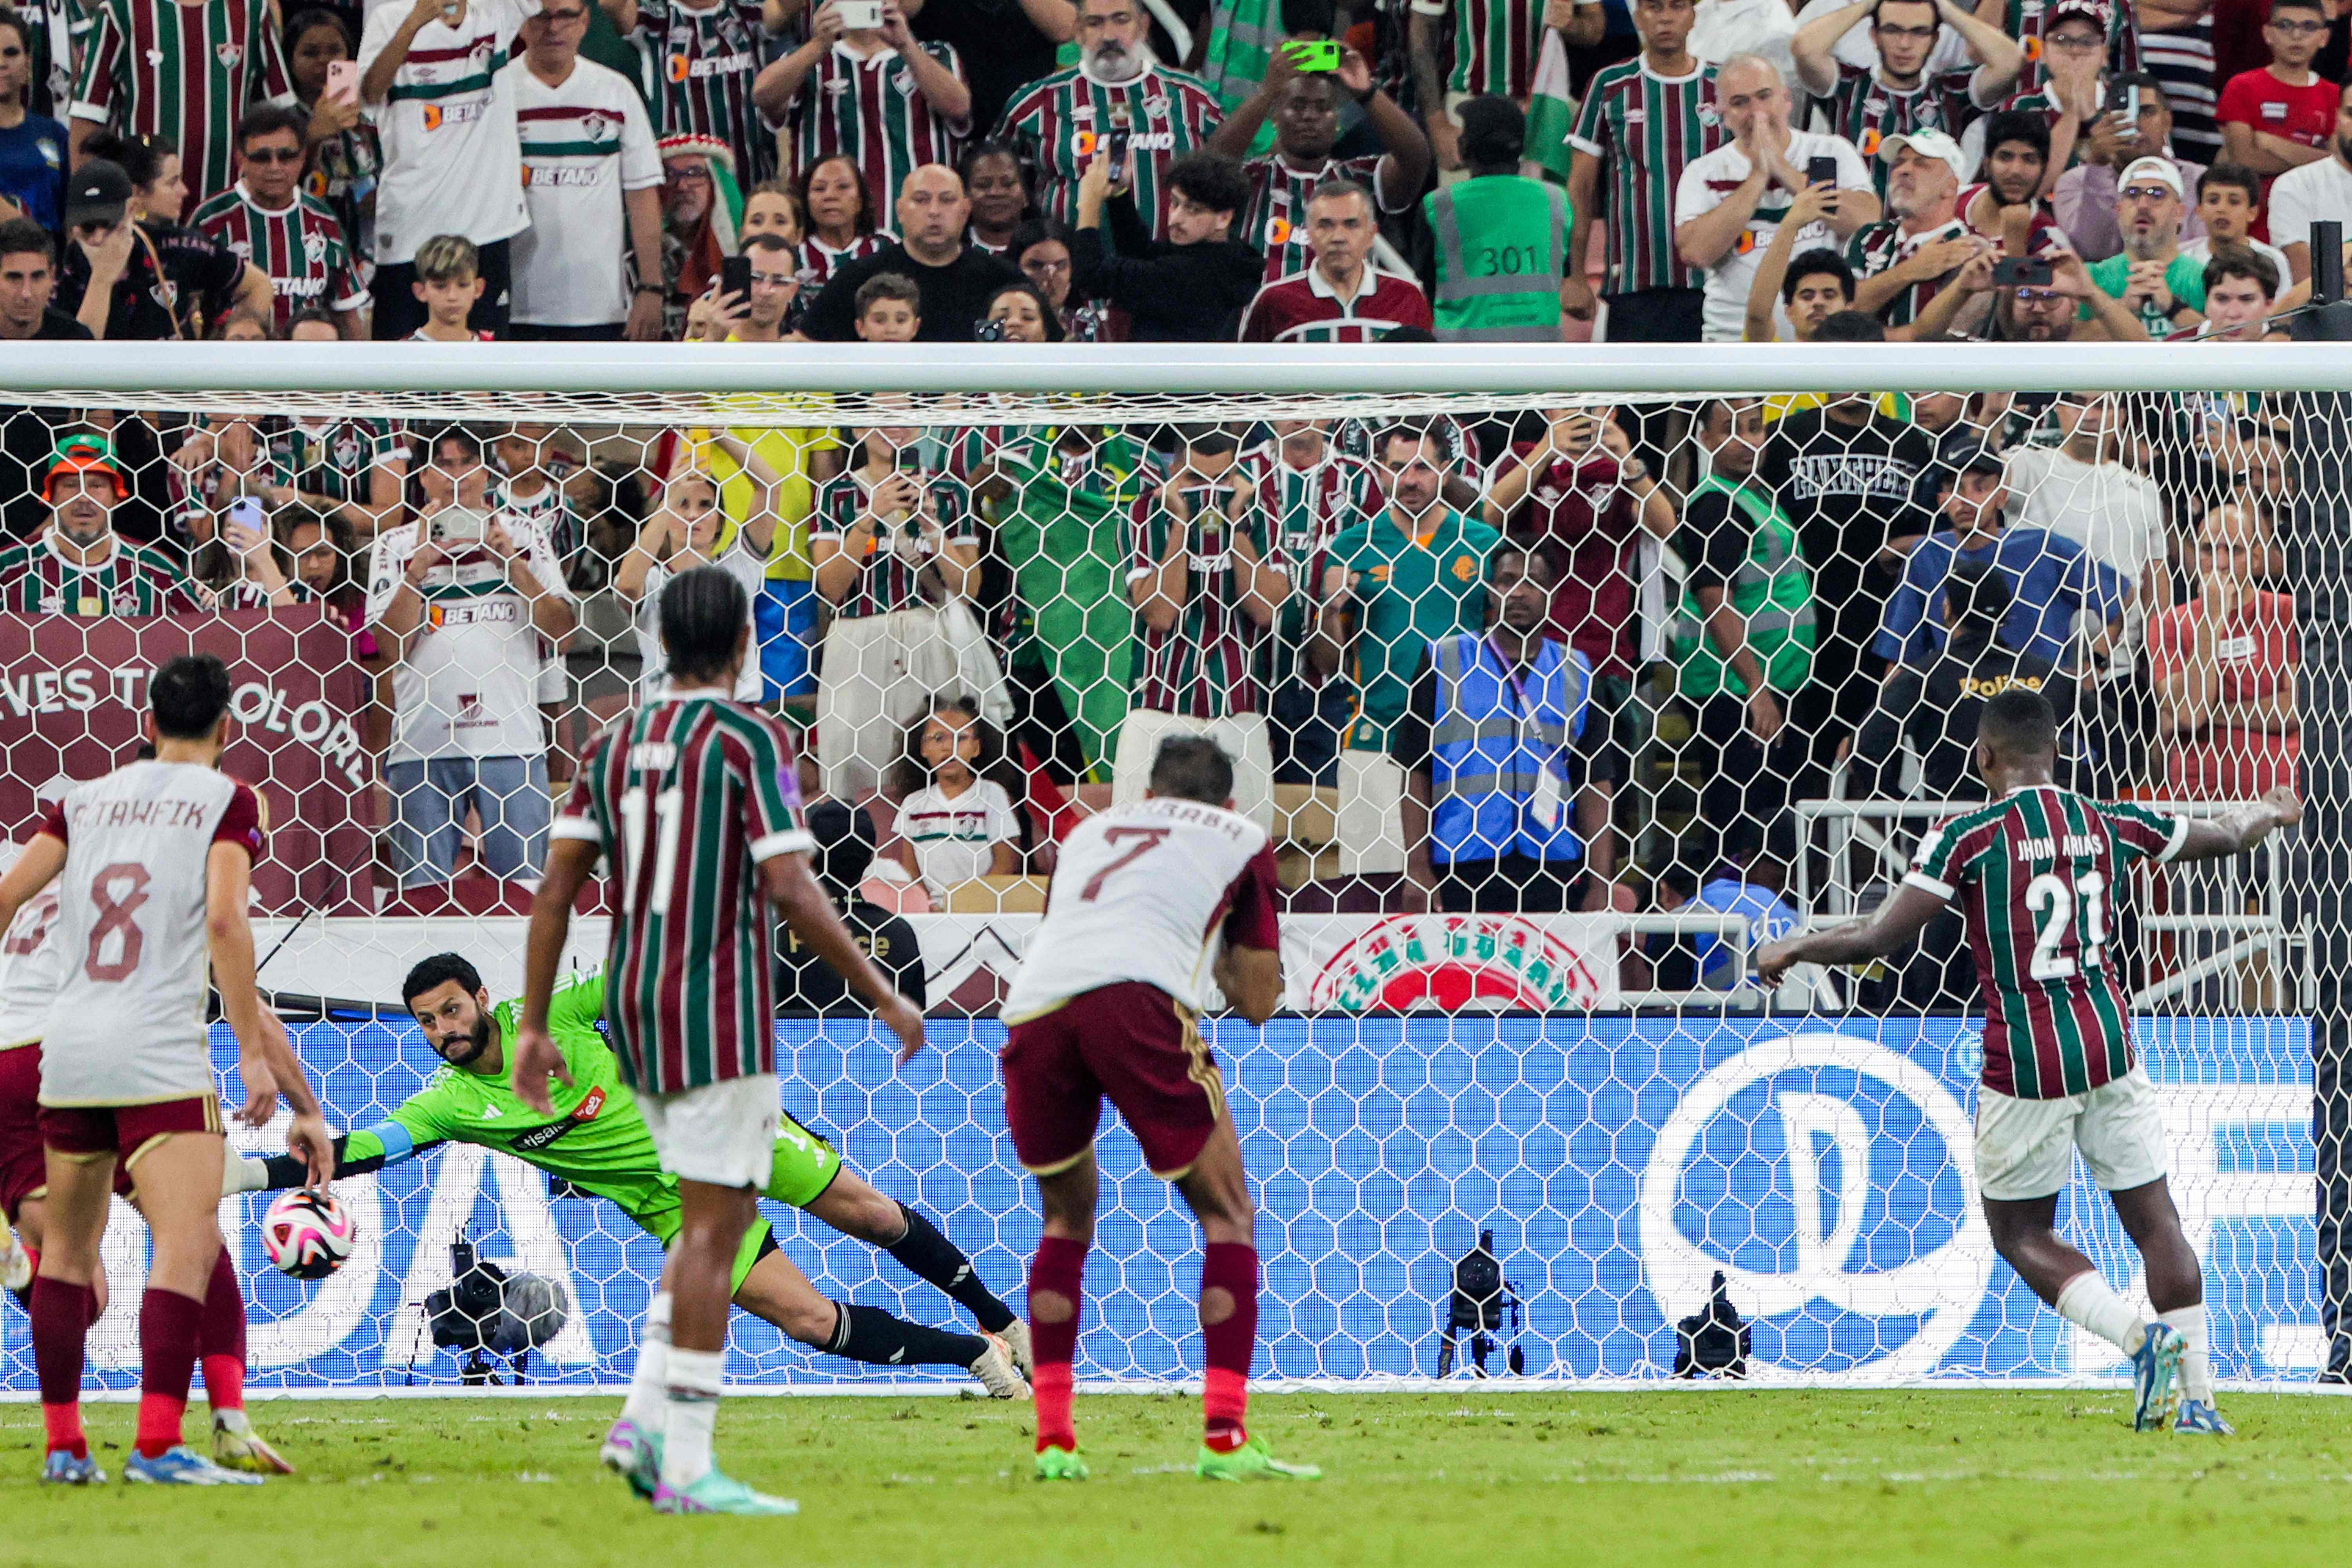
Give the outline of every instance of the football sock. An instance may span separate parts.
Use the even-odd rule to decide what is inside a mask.
[[[668,1395],[668,1364],[672,1294],[665,1289],[652,1295],[642,1327],[639,1350],[623,1415],[650,1434],[663,1431]]]
[[[2096,1270],[2087,1270],[2071,1279],[2060,1290],[2053,1307],[2063,1317],[2122,1349],[2126,1355],[2136,1353],[2145,1340],[2145,1326],[2131,1307],[2109,1287]]]
[[[1072,1409],[1073,1362],[1083,1304],[1082,1279],[1087,1243],[1048,1236],[1041,1237],[1030,1269],[1028,1290],[1034,1366],[1032,1383],[1037,1417],[1035,1445],[1039,1451],[1053,1446],[1074,1451],[1076,1446]],[[1059,1294],[1073,1304],[1069,1316],[1058,1322],[1040,1320],[1034,1306],[1039,1295],[1047,1293]]]
[[[903,1237],[886,1249],[891,1257],[917,1276],[944,1292],[970,1311],[983,1331],[995,1334],[1015,1321],[1013,1311],[980,1280],[968,1257],[941,1233],[929,1217],[901,1203],[898,1207],[907,1226]]]
[[[183,1419],[200,1345],[205,1308],[203,1300],[150,1285],[142,1299],[140,1318],[140,1337],[142,1373],[136,1445],[138,1454],[152,1459],[183,1442]]]
[[[978,1336],[941,1331],[899,1319],[877,1308],[835,1302],[838,1316],[835,1331],[825,1351],[848,1359],[880,1365],[940,1364],[968,1367],[984,1353],[988,1343]]]
[[[1249,1373],[1255,1352],[1258,1310],[1258,1266],[1254,1245],[1209,1242],[1204,1250],[1201,1287],[1204,1306],[1210,1290],[1221,1289],[1231,1295],[1233,1310],[1218,1323],[1205,1323],[1204,1443],[1214,1450],[1230,1452],[1244,1443]]]
[[[89,1287],[37,1276],[31,1289],[30,1317],[36,1365],[49,1452],[64,1448],[80,1458],[89,1457],[79,1405],[87,1328],[96,1314],[96,1293]]]
[[[2178,1331],[2185,1341],[2182,1365],[2183,1392],[2187,1398],[2210,1405],[2213,1400],[2213,1387],[2210,1356],[2207,1310],[2202,1303],[2159,1313],[2158,1320]]]
[[[247,1347],[247,1316],[236,1273],[225,1247],[216,1258],[203,1304],[201,1359],[208,1403],[214,1414],[242,1410]]]
[[[724,1352],[689,1350],[672,1345],[667,1352],[667,1388],[661,1481],[673,1491],[689,1488],[713,1468],[713,1436],[720,1391]]]

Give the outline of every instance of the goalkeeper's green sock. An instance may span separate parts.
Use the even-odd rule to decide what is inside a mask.
[[[672,1295],[663,1289],[651,1297],[642,1328],[639,1352],[623,1415],[647,1433],[657,1434],[664,1432],[667,1405],[668,1365]]]

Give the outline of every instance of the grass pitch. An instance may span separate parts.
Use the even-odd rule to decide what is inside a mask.
[[[2225,1396],[2240,1436],[2221,1440],[2133,1434],[2120,1393],[1714,1391],[1648,1394],[1523,1394],[1467,1384],[1439,1394],[1295,1394],[1255,1398],[1251,1423],[1280,1456],[1325,1467],[1319,1484],[1215,1486],[1192,1478],[1198,1403],[1181,1397],[1081,1397],[1077,1419],[1093,1480],[1048,1488],[1030,1480],[1028,1406],[939,1398],[740,1398],[721,1406],[719,1453],[733,1473],[803,1503],[797,1520],[658,1519],[594,1465],[595,1447],[617,1402],[571,1398],[255,1404],[256,1422],[303,1473],[237,1491],[49,1490],[37,1485],[41,1426],[33,1405],[0,1405],[0,1564],[158,1562],[186,1568],[315,1563],[337,1568],[493,1568],[610,1563],[675,1568],[943,1563],[1030,1568],[1302,1563],[1500,1568],[1550,1563],[2342,1563],[2352,1515],[2352,1402],[2315,1397]],[[118,1478],[133,1410],[113,1404],[89,1408],[92,1443]]]

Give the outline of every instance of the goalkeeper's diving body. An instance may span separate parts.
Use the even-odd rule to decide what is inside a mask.
[[[682,1224],[677,1178],[665,1172],[638,1106],[596,1024],[604,1012],[604,975],[584,973],[556,990],[550,1006],[550,1032],[562,1049],[572,1081],[552,1083],[553,1117],[528,1110],[510,1087],[520,998],[492,1005],[474,966],[460,955],[444,952],[418,963],[404,982],[404,999],[444,1068],[380,1123],[335,1141],[340,1173],[360,1175],[414,1157],[444,1142],[467,1142],[506,1152],[581,1190],[609,1200],[667,1247]],[[804,1210],[841,1232],[877,1247],[969,1310],[983,1331],[972,1335],[911,1323],[876,1308],[830,1301],[781,1250],[765,1218],[750,1226],[732,1266],[733,1303],[814,1350],[879,1365],[953,1365],[966,1368],[994,1398],[1027,1398],[1028,1329],[979,1279],[968,1258],[925,1216],[879,1192],[846,1168],[832,1146],[786,1114],[782,1120],[765,1197]],[[298,1187],[308,1173],[293,1156],[232,1161],[224,1185],[232,1192]]]

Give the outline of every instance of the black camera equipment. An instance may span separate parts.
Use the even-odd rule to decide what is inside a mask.
[[[1504,1278],[1491,1229],[1481,1229],[1477,1245],[1455,1263],[1446,1321],[1441,1331],[1436,1375],[1443,1380],[1454,1371],[1458,1334],[1468,1331],[1470,1360],[1477,1376],[1487,1376],[1487,1360],[1498,1344],[1496,1335],[1502,1328],[1505,1308],[1507,1303],[1513,1342],[1507,1350],[1507,1363],[1512,1374],[1525,1373],[1525,1356],[1516,1338],[1522,1326],[1523,1302],[1517,1284]]]

